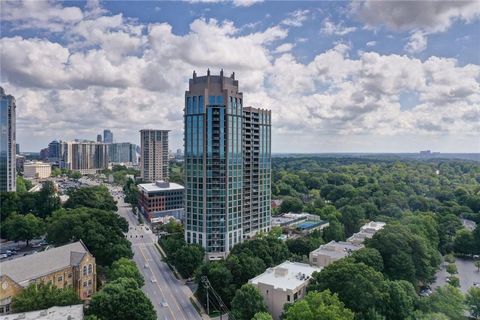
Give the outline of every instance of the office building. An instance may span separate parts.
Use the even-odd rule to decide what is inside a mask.
[[[48,152],[47,156],[49,161],[52,162],[56,162],[61,160],[63,156],[63,146],[62,141],[54,140],[48,144]]]
[[[153,182],[159,180],[168,181],[169,179],[168,138],[168,134],[169,130],[157,130],[145,129],[140,131],[141,137],[140,169],[141,173],[141,177],[144,182]]]
[[[82,241],[73,243],[7,261],[1,263],[0,274],[0,309],[5,313],[9,313],[12,299],[26,287],[31,284],[38,283],[51,284],[58,288],[72,288],[81,300],[88,300],[96,291],[96,266],[95,259],[90,253]]]
[[[105,129],[103,133],[103,142],[106,143],[113,143],[113,134],[111,130],[107,129]]]
[[[122,143],[114,143],[108,144],[109,162],[114,163],[126,163],[137,164],[136,145],[128,142]]]
[[[177,219],[182,220],[184,215],[184,204],[183,200],[184,194],[184,187],[178,184],[164,181],[157,181],[154,183],[138,184],[139,194],[139,205],[144,216],[152,223],[156,223],[160,222],[162,218],[169,216],[175,217]]]
[[[101,170],[108,168],[108,144],[90,141],[78,141],[62,142],[62,149],[63,155],[62,160],[64,167],[71,170],[78,171],[83,174],[93,174]]]
[[[0,87],[0,192],[7,192],[16,191],[16,106],[15,99],[12,95],[7,95],[2,87]]]
[[[99,142],[103,142],[102,139],[102,135],[100,134],[97,135],[97,140],[95,141]]]
[[[236,243],[240,243],[246,238],[261,230],[268,231],[270,226],[270,111],[251,108],[243,109],[243,95],[239,90],[239,86],[234,74],[229,77],[223,77],[223,69],[219,75],[211,75],[209,70],[206,76],[198,77],[195,72],[189,82],[189,87],[185,94],[184,124],[185,128],[185,149],[184,153],[186,193],[185,218],[185,240],[189,243],[199,243],[205,248],[209,259],[224,258]]]
[[[287,261],[275,267],[267,269],[264,273],[250,280],[249,283],[256,287],[260,292],[263,297],[269,313],[271,314],[274,320],[279,320],[285,304],[289,303],[293,303],[298,300],[303,298],[306,294],[306,290],[313,273],[321,271],[321,268],[313,267],[307,264]]]
[[[0,320],[84,320],[84,308],[83,304],[76,304],[78,305],[62,306],[54,306],[47,309],[33,311],[6,315],[0,316]],[[0,313],[1,315],[1,308]]]
[[[43,179],[47,178],[51,176],[51,165],[48,163],[41,162],[35,161],[28,161],[30,162],[25,162],[23,167],[24,177],[28,179]]]

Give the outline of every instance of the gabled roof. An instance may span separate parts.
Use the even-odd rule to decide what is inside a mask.
[[[41,252],[29,255],[0,263],[0,275],[7,275],[15,282],[23,286],[27,286],[30,280],[36,279],[40,277],[65,268],[69,266],[78,266],[85,255],[89,252],[85,245],[80,241],[77,242],[54,248]]]

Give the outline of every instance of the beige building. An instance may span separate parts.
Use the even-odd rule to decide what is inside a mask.
[[[332,241],[328,243],[323,245],[322,245],[317,249],[309,253],[309,261],[311,265],[319,267],[325,267],[334,262],[350,255],[352,252],[363,248],[363,245],[357,245],[347,242],[342,242]]]
[[[84,243],[80,241],[52,249],[0,263],[0,314],[9,313],[12,299],[26,287],[31,284],[39,283],[52,284],[58,288],[73,288],[81,300],[88,300],[96,291],[96,266],[95,259],[89,252]]]
[[[263,297],[268,309],[274,320],[278,320],[283,312],[283,308],[286,303],[292,303],[304,297],[306,293],[306,289],[313,273],[321,271],[321,268],[311,266],[307,264],[295,262],[286,261],[275,267],[267,269],[264,273],[250,280],[249,283],[253,285],[259,290]]]
[[[355,244],[362,244],[365,240],[373,237],[375,233],[382,229],[386,224],[385,222],[378,222],[372,221],[368,223],[361,227],[360,231],[352,235],[352,236],[347,239],[347,243],[348,242]]]
[[[169,175],[168,141],[168,134],[169,130],[153,130],[145,129],[140,131],[141,137],[141,143],[140,166],[141,177],[144,182],[153,182],[159,180],[168,181]]]
[[[30,179],[43,179],[47,178],[51,176],[51,165],[48,163],[41,162],[35,161],[31,161],[33,162],[25,162],[24,165],[24,177]]]

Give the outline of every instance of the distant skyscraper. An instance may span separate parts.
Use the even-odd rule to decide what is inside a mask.
[[[62,162],[66,168],[80,172],[83,174],[93,174],[100,170],[108,168],[108,149],[106,144],[92,141],[73,141],[69,142],[62,142],[62,148],[63,156]]]
[[[62,147],[63,146],[62,142],[57,140],[52,140],[48,145],[48,156],[47,156],[49,161],[54,162],[62,160],[63,156]]]
[[[141,177],[144,182],[153,182],[159,180],[168,181],[169,174],[168,145],[168,134],[169,130],[153,130],[145,129],[140,131],[141,137],[140,167],[141,173]]]
[[[102,142],[102,136],[103,135],[99,134],[97,136],[97,142]]]
[[[103,135],[103,142],[106,143],[113,143],[113,134],[111,130],[107,129],[105,129]]]
[[[18,143],[16,143],[16,154],[19,155],[20,153],[20,144]]]
[[[198,243],[204,247],[209,258],[225,257],[235,244],[241,243],[244,239],[261,230],[268,231],[270,218],[270,111],[249,108],[245,113],[243,107],[243,94],[239,92],[238,83],[233,73],[230,77],[223,77],[223,69],[218,76],[212,76],[208,70],[207,76],[197,77],[195,72],[189,82],[189,89],[185,94],[185,150],[184,154],[186,203],[185,208],[185,240],[189,243]],[[244,191],[248,195],[248,199],[243,196]],[[248,134],[241,133],[248,128]],[[249,168],[244,172],[244,166]]]
[[[7,192],[16,191],[16,109],[15,98],[10,95],[6,95],[4,89],[0,86],[0,191]]]
[[[136,145],[128,142],[122,143],[114,143],[108,144],[109,162],[116,163],[129,163],[136,164],[137,162],[136,149]]]

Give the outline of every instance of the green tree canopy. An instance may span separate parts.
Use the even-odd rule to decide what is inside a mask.
[[[428,297],[424,298],[424,301],[422,301],[421,308],[425,313],[440,313],[446,315],[448,319],[455,320],[459,320],[464,319],[464,313],[466,309],[464,304],[465,300],[463,295],[459,289],[447,284],[444,286],[439,288]]]
[[[257,312],[252,319],[253,320],[273,320],[272,316],[267,312]]]
[[[385,283],[383,275],[372,268],[362,263],[355,263],[349,260],[343,259],[325,267],[321,272],[314,273],[309,286],[309,290],[321,291],[329,289],[332,293],[337,293],[340,298],[346,305],[350,309],[355,312],[366,312],[372,308],[380,309],[386,300]]]
[[[134,279],[128,278],[118,278],[104,286],[100,291],[93,295],[88,311],[88,314],[94,315],[103,320],[156,320],[156,313],[151,302],[139,288],[137,283]]]
[[[304,299],[296,301],[291,305],[287,307],[284,318],[286,320],[315,320],[319,319],[326,320],[354,320],[354,313],[345,307],[343,302],[339,298],[337,294],[332,294],[328,289],[321,292],[312,291],[307,294]]]
[[[50,284],[31,284],[14,297],[12,301],[12,311],[16,313],[32,311],[36,310],[47,309],[53,306],[64,306],[82,303],[72,288],[59,289]]]
[[[191,277],[194,273],[197,268],[201,265],[204,259],[205,252],[202,246],[195,244],[186,244],[174,253],[173,258],[173,263],[177,269],[183,277]]]
[[[2,235],[6,238],[10,240],[17,241],[26,241],[28,247],[28,245],[30,240],[37,238],[43,235],[45,231],[45,226],[43,220],[37,217],[32,214],[23,215],[12,213],[6,220],[2,225]]]
[[[108,190],[106,186],[90,186],[76,189],[69,192],[69,198],[65,204],[65,208],[74,208],[85,207],[98,209],[110,211],[117,211],[118,209],[116,203],[114,199]]]
[[[82,240],[95,257],[98,264],[105,266],[111,265],[114,261],[124,257],[129,258],[133,257],[130,242],[127,241],[123,233],[128,231],[128,224],[125,219],[110,211],[82,207],[84,208],[68,209],[70,210],[63,209],[56,211],[52,216],[47,219],[47,240],[54,245],[62,245],[74,241]]]
[[[366,247],[359,250],[352,252],[354,253],[350,256],[355,262],[359,263],[363,263],[377,271],[382,272],[384,268],[383,261],[382,257],[378,250],[377,250],[373,248],[368,248]]]
[[[144,285],[144,280],[143,276],[138,269],[134,261],[126,258],[121,258],[113,262],[111,267],[108,270],[107,275],[108,281],[113,281],[120,278],[129,278],[134,279],[137,283],[139,288]]]
[[[262,296],[257,288],[250,284],[244,284],[241,288],[237,290],[233,299],[231,303],[232,310],[231,311],[234,316],[236,320],[251,320],[257,312],[265,312],[267,308],[264,301]]]
[[[466,297],[466,302],[467,308],[470,313],[471,316],[476,319],[480,319],[480,288],[476,287],[471,287],[468,291]]]

